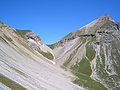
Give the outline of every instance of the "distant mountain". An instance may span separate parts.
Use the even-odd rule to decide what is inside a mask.
[[[108,16],[102,16],[100,17],[89,24],[86,25],[76,31],[69,34],[63,38],[59,41],[54,44],[50,45],[51,49],[52,48],[55,55],[55,61],[58,66],[60,66],[66,70],[73,72],[77,77],[73,82],[88,89],[93,90],[120,90],[120,23],[117,22],[113,20]]]

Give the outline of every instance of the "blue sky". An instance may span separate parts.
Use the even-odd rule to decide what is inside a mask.
[[[119,22],[120,22],[120,11],[119,3],[120,5],[120,0],[0,0],[0,20],[7,24],[8,25],[16,29],[28,29],[32,30],[39,35],[44,43],[49,44],[53,43],[57,41],[69,33],[74,31],[83,26],[89,23],[98,17],[107,13],[115,20]]]

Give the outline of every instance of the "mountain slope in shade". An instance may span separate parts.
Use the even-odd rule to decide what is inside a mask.
[[[106,89],[113,90],[119,90],[120,88],[120,24],[117,22],[113,21],[110,17],[106,16],[101,16],[103,17],[100,17],[89,24],[86,25],[76,31],[69,34],[56,43],[52,45],[49,46],[53,48],[53,51],[55,55],[55,60],[54,60],[58,66],[60,66],[66,70],[73,72],[77,77],[77,79],[73,81],[75,83],[91,90],[108,90]]]
[[[26,30],[28,31],[17,31],[1,22],[0,23],[0,89],[5,90],[48,90],[84,90],[83,88],[76,85],[71,82],[72,79],[75,78],[72,73],[68,72],[65,71],[60,68],[53,65],[54,63],[55,62],[51,59],[48,58],[52,55],[54,60],[54,56],[51,49],[44,44],[41,43],[40,38],[37,37],[36,34],[32,33],[29,36],[27,33],[32,31]]]

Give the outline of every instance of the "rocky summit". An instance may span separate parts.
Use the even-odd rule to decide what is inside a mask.
[[[41,38],[31,30],[17,30],[7,25],[2,22],[0,22],[0,90],[120,90],[120,34],[120,23],[113,20],[108,16],[101,16],[92,22],[78,29],[74,32],[72,32],[67,35],[60,40],[55,43],[51,45],[47,45],[43,43],[42,42]]]

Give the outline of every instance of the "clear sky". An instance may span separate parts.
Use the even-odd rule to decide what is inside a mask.
[[[115,20],[119,22],[120,22],[120,0],[0,0],[0,20],[7,24],[8,25],[16,29],[28,29],[32,30],[39,35],[44,43],[49,44],[53,43],[57,41],[69,33],[74,31],[79,28],[89,23],[98,17],[107,13]]]

